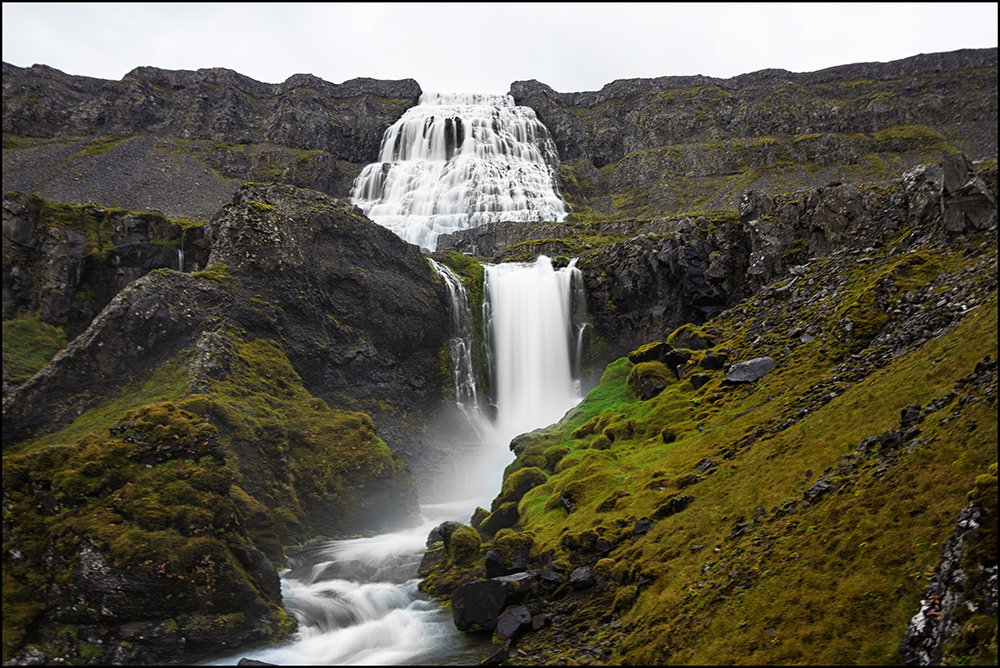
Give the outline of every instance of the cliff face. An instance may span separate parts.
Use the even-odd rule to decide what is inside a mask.
[[[3,63],[4,95],[3,132],[42,138],[114,135],[155,135],[238,144],[272,143],[296,149],[325,151],[344,161],[366,163],[375,160],[383,130],[416,101],[422,91],[414,80],[386,81],[359,78],[337,85],[307,74],[297,74],[280,84],[264,84],[224,68],[172,71],[149,67],[135,68],[118,82],[68,75],[43,65],[20,68]]]
[[[383,131],[420,97],[420,88],[413,80],[389,81],[357,79],[336,85],[307,74],[294,75],[282,84],[265,84],[222,68],[181,72],[140,66],[118,82],[71,75],[40,65],[22,69],[3,63],[4,96],[3,113],[5,189],[30,191],[53,200],[84,204],[92,202],[139,211],[155,209],[171,216],[206,220],[225,203],[241,181],[280,181],[345,198],[360,167],[376,159]]]
[[[610,83],[598,92],[558,93],[536,80],[515,82],[509,91],[517,103],[533,108],[552,134],[564,164],[561,186],[578,213],[590,210],[608,215],[650,219],[669,214],[710,209],[733,209],[744,189],[788,191],[838,181],[854,183],[889,180],[904,169],[940,156],[941,151],[961,151],[976,159],[997,154],[997,53],[995,48],[926,55],[888,63],[855,64],[803,74],[770,69],[725,80],[699,76],[623,80]]]
[[[70,339],[78,335],[112,298],[132,281],[155,269],[162,268],[196,270],[204,267],[207,254],[202,238],[202,229],[182,220],[171,220],[159,213],[142,213],[104,208],[94,205],[82,207],[56,203],[25,193],[7,193],[3,199],[3,304],[5,319],[34,313],[51,326],[64,327]]]

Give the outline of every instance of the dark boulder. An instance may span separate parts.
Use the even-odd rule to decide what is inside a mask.
[[[711,378],[709,375],[702,373],[694,373],[688,378],[692,385],[695,389],[699,389],[705,385]]]
[[[653,522],[647,518],[641,518],[635,522],[633,529],[633,534],[638,535],[643,535],[649,532],[653,526]]]
[[[463,631],[494,631],[497,621],[507,602],[507,588],[503,583],[493,579],[467,582],[455,588],[450,597],[455,627]]]
[[[434,543],[440,541],[447,543],[453,532],[462,526],[462,523],[455,521],[445,521],[430,531],[426,540],[426,546],[429,547]]]
[[[528,608],[522,605],[508,607],[502,612],[498,618],[494,632],[496,636],[507,639],[515,639],[532,628],[532,616]]]
[[[500,529],[513,527],[519,519],[518,507],[516,503],[511,502],[502,505],[486,517],[479,526],[479,530],[486,536],[494,536]]]

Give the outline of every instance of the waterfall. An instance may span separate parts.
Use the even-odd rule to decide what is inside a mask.
[[[423,94],[417,106],[410,108],[384,133],[379,161],[365,167],[355,181],[350,198],[372,220],[388,228],[407,241],[434,251],[438,235],[500,221],[531,222],[546,220],[561,222],[566,216],[565,206],[556,191],[555,170],[559,158],[549,133],[530,108],[514,105],[513,98],[506,95]]]
[[[183,273],[184,269],[184,242],[186,233],[186,229],[182,228],[178,248],[177,254],[178,260],[178,271]]]
[[[582,277],[573,260],[567,267],[556,270],[547,256],[541,256],[533,263],[507,263],[486,266],[484,321],[487,325],[490,362],[493,372],[494,395],[497,411],[497,427],[501,437],[508,440],[518,434],[556,422],[580,400],[578,349],[582,342],[580,320],[586,318],[585,310],[581,313]]]
[[[494,651],[488,638],[471,636],[455,630],[450,614],[417,590],[417,570],[429,531],[447,519],[467,523],[477,505],[488,507],[500,488],[504,468],[513,457],[508,445],[514,436],[558,421],[580,399],[579,364],[586,318],[581,275],[574,262],[557,271],[544,255],[532,263],[488,264],[485,273],[483,318],[495,413],[492,420],[479,410],[479,391],[472,356],[472,318],[463,282],[447,266],[428,260],[448,288],[451,302],[450,352],[453,365],[455,401],[473,430],[472,444],[446,452],[449,467],[440,466],[443,477],[418,490],[424,499],[448,495],[437,503],[421,503],[422,525],[375,537],[317,543],[289,555],[290,568],[281,573],[285,607],[295,615],[300,627],[291,643],[233,655],[210,662],[230,666],[244,657],[279,664],[474,664]],[[425,96],[384,134],[380,162],[367,166],[357,178],[351,198],[369,217],[408,241],[434,250],[438,235],[497,221],[563,220],[566,211],[555,191],[554,169],[558,159],[550,136],[531,110],[515,106],[510,96]],[[454,435],[437,434],[429,440],[451,443]]]
[[[428,258],[430,264],[444,282],[449,292],[451,308],[449,347],[453,369],[455,401],[460,410],[471,420],[478,420],[479,411],[477,386],[472,357],[472,317],[465,288],[461,280],[448,267]]]
[[[508,446],[514,436],[556,422],[581,399],[577,367],[586,315],[581,274],[573,261],[566,267],[556,270],[545,255],[533,262],[486,265],[483,312],[496,412],[493,422],[478,411],[465,414],[479,419],[481,440],[473,450],[452,454],[458,465],[453,479],[437,484],[453,496],[443,503],[421,504],[422,525],[401,531],[364,538],[316,543],[289,556],[291,567],[281,573],[285,607],[296,616],[300,627],[292,643],[234,654],[210,663],[232,666],[243,657],[278,664],[373,665],[377,664],[476,665],[495,649],[488,638],[465,634],[455,629],[450,613],[418,592],[416,572],[429,531],[446,519],[467,523],[477,505],[487,507],[500,488],[504,468],[513,458]],[[460,280],[447,267],[430,260],[448,287],[452,302],[451,348],[457,400],[474,407],[478,400],[469,343],[470,322],[468,300]]]

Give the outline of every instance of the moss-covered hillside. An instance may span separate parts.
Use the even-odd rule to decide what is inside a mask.
[[[499,659],[514,664],[887,664],[918,661],[922,651],[934,662],[996,664],[996,589],[997,335],[997,257],[995,213],[991,229],[965,234],[942,234],[940,217],[921,225],[905,224],[870,246],[863,235],[826,255],[809,258],[714,318],[686,326],[607,365],[599,384],[560,423],[514,440],[516,458],[491,509],[477,511],[470,523],[477,531],[458,529],[427,553],[422,588],[466,609],[461,587],[505,575],[507,618],[493,619]],[[731,365],[760,358],[773,360],[773,367],[754,382],[726,379]],[[530,625],[510,625],[522,605]],[[915,616],[931,623],[907,626]]]

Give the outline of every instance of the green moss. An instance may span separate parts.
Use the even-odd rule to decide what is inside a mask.
[[[920,149],[938,149],[949,153],[957,150],[950,145],[942,134],[928,127],[919,125],[896,125],[872,133],[872,137],[877,142],[879,151],[905,152]]]
[[[530,466],[518,470],[505,478],[500,493],[493,503],[494,510],[504,504],[518,502],[528,490],[545,482],[547,478],[546,474],[539,467]]]
[[[4,151],[16,151],[34,147],[39,145],[47,141],[43,138],[23,136],[9,133],[3,133],[2,140],[2,147]]]
[[[194,277],[213,281],[223,283],[232,279],[232,276],[229,272],[229,268],[228,264],[218,263],[206,267],[205,269],[191,274]]]
[[[650,361],[637,364],[632,368],[627,377],[627,383],[631,391],[637,396],[641,396],[644,394],[643,385],[650,381],[661,383],[665,386],[670,384],[676,381],[676,377],[662,362],[656,361]]]
[[[255,563],[240,561],[256,546],[279,564],[285,560],[281,547],[320,534],[332,535],[357,530],[364,495],[379,489],[390,494],[409,485],[408,468],[377,436],[368,415],[333,410],[307,392],[278,344],[270,340],[244,340],[232,333],[224,334],[231,374],[211,382],[203,394],[187,394],[187,358],[182,355],[112,401],[99,405],[58,432],[7,447],[3,462],[4,490],[10,500],[8,518],[19,530],[4,535],[4,548],[21,554],[23,562],[4,568],[4,650],[6,658],[29,638],[26,634],[47,606],[45,593],[53,582],[71,581],[82,540],[92,541],[116,571],[154,579],[172,592],[157,613],[177,619],[183,631],[201,629],[192,612],[202,615],[206,633],[224,633],[256,623],[243,612],[277,607],[254,578]],[[274,632],[288,632],[292,621],[272,610]],[[53,552],[62,566],[54,571],[45,565]]]
[[[21,383],[27,380],[48,363],[67,343],[65,330],[61,327],[56,327],[43,322],[35,315],[27,315],[3,321],[3,376],[5,382]]]
[[[454,531],[451,535],[447,543],[446,550],[447,556],[452,564],[465,564],[475,559],[479,556],[479,552],[481,541],[479,533],[471,527],[464,525]]]

